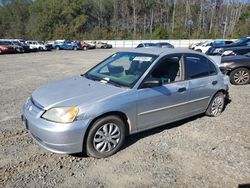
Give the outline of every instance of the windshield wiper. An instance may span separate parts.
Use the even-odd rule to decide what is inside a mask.
[[[95,81],[99,81],[103,83],[107,83],[113,85],[117,87],[128,87],[128,86],[124,84],[118,83],[110,79],[105,77],[103,78],[102,78],[95,76],[87,74],[83,74],[80,76],[84,76],[88,79]]]
[[[101,81],[105,82],[103,83],[108,83],[115,86],[120,87],[122,86],[116,82],[112,81],[113,80],[102,79]]]

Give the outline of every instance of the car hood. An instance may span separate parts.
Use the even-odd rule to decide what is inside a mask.
[[[82,76],[78,76],[66,79],[53,82],[42,86],[33,92],[32,99],[37,105],[46,110],[52,107],[61,106],[88,106],[92,104],[105,99],[126,91],[129,89],[115,86],[97,81],[90,80]]]
[[[248,59],[249,61],[250,57],[249,56],[243,55],[238,55],[236,56],[223,56],[221,61],[222,63],[232,61],[236,61]]]

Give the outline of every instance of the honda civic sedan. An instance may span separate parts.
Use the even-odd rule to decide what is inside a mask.
[[[120,149],[125,141],[126,136],[183,119],[192,116],[199,114],[205,114],[209,116],[217,116],[222,113],[224,106],[224,100],[227,95],[229,81],[228,77],[222,73],[215,62],[206,55],[185,49],[176,49],[156,48],[146,49],[144,48],[118,52],[112,55],[85,73],[81,75],[50,83],[42,86],[35,91],[27,100],[23,108],[22,120],[31,136],[40,146],[52,152],[69,154],[83,152],[92,157],[101,158],[112,155]]]

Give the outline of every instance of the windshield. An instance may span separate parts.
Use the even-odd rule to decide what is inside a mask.
[[[145,45],[144,43],[145,47],[156,46],[158,46],[156,44],[152,43],[145,43]]]
[[[17,41],[11,41],[16,45],[22,45]]]
[[[241,38],[233,42],[235,44],[239,44],[245,41],[245,39],[243,38]]]
[[[89,79],[101,81],[105,83],[109,83],[118,86],[133,87],[133,86],[136,82],[150,66],[158,56],[149,54],[136,53],[126,52],[120,52],[111,56],[93,68],[85,74],[85,77]]]
[[[8,41],[0,41],[1,44],[4,45],[12,45],[12,43]]]

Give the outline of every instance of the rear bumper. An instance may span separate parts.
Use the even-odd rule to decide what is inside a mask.
[[[39,145],[48,150],[57,153],[62,153],[66,154],[82,152],[83,150],[83,142],[85,133],[87,129],[88,121],[75,121],[71,123],[56,123],[45,120],[40,117],[44,111],[38,108],[31,103],[27,103],[29,104],[25,104],[23,111],[22,118],[23,123],[31,136]],[[30,112],[30,108],[36,112],[34,113]],[[29,107],[32,106],[32,108]]]

